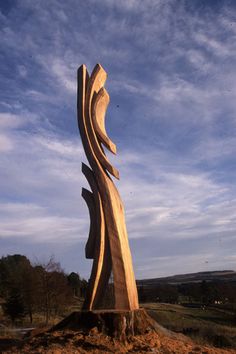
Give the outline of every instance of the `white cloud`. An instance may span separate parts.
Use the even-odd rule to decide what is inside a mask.
[[[187,51],[187,57],[190,63],[199,70],[206,72],[210,70],[211,70],[212,64],[202,51],[194,49],[191,49]]]
[[[56,103],[56,98],[55,98],[51,95],[49,95],[40,91],[32,90],[28,90],[24,93],[34,101],[42,102],[55,103]]]
[[[227,158],[229,158],[234,159],[236,147],[235,144],[235,139],[232,137],[217,137],[219,138],[207,137],[209,138],[202,140],[204,141],[199,142],[199,144],[194,150],[194,154],[198,159],[198,161],[207,161],[213,164],[219,164],[219,162]]]
[[[12,129],[16,129],[23,125],[27,123],[27,118],[25,117],[10,113],[0,113],[0,152],[5,152],[5,153],[10,151],[13,150],[15,142],[10,132],[11,132]]]
[[[115,118],[109,122],[112,133],[115,125],[123,151],[118,151],[118,156],[111,159],[121,172],[121,182],[116,182],[124,200],[130,238],[133,242],[154,239],[153,247],[164,241],[171,249],[173,240],[203,243],[203,249],[207,238],[214,241],[218,236],[228,242],[236,230],[235,224],[236,216],[235,188],[230,176],[234,173],[236,119],[235,114],[236,72],[233,59],[235,54],[235,27],[230,25],[235,11],[228,12],[224,5],[220,13],[216,13],[213,8],[206,14],[186,9],[181,1],[103,1],[89,1],[89,6],[72,1],[73,6],[55,1],[44,6],[40,3],[34,4],[27,0],[16,5],[7,17],[3,17],[4,26],[1,32],[7,60],[1,63],[2,73],[6,87],[0,106],[9,113],[0,113],[1,191],[4,198],[1,205],[0,226],[4,239],[14,239],[14,235],[35,242],[64,241],[73,242],[77,239],[88,237],[89,219],[87,208],[80,195],[82,186],[87,184],[81,173],[80,163],[84,154],[78,139],[73,136],[71,120],[64,121],[64,115],[74,115],[76,95],[76,70],[78,65],[85,63],[90,71],[98,60],[107,69],[109,77],[107,85],[111,97],[110,114]],[[144,275],[153,274],[160,264],[170,272],[181,267],[180,258],[164,254],[155,265],[155,259]],[[203,260],[199,254],[194,258],[193,251],[186,259],[196,270],[201,268]],[[207,258],[222,257],[214,267],[226,260],[226,250],[221,254],[207,250]],[[124,108],[114,109],[114,100],[124,101]],[[143,250],[139,247],[141,260]],[[25,16],[29,10],[32,16]]]
[[[73,71],[68,68],[62,60],[58,59],[54,59],[52,63],[51,69],[53,73],[59,81],[62,85],[63,84],[68,91],[74,94],[76,93],[76,81],[74,77],[73,76]]]
[[[229,227],[235,227],[234,221],[236,201],[231,197],[227,207],[222,205],[229,196],[229,190],[223,185],[218,184],[212,180],[210,175],[196,171],[193,173],[190,166],[188,171],[180,172],[181,167],[172,160],[167,162],[161,151],[156,155],[124,151],[117,158],[117,166],[121,173],[121,181],[117,184],[124,201],[130,238],[153,237],[169,239],[174,238],[198,238],[206,234],[213,234],[217,232],[227,233]],[[53,229],[60,229],[60,237],[74,238],[75,234],[81,235],[80,223],[83,227],[83,237],[87,237],[86,227],[88,227],[89,221],[88,213],[80,195],[81,187],[86,185],[86,181],[83,177],[80,170],[80,164],[83,154],[81,146],[78,142],[62,139],[56,136],[33,136],[20,133],[14,136],[15,147],[10,157],[2,160],[7,169],[3,168],[2,187],[10,192],[10,186],[14,186],[12,193],[18,198],[23,198],[33,202],[33,207],[27,203],[24,217],[23,203],[19,214],[17,202],[14,210],[13,203],[10,209],[6,207],[5,214],[9,211],[7,218],[0,218],[2,234],[6,237],[18,229],[18,234],[33,236],[36,232],[38,242],[43,228],[49,227],[51,231],[42,235],[43,240],[57,237]],[[147,179],[134,173],[133,162],[136,166],[135,171],[146,170]],[[70,220],[74,231],[68,236]],[[37,228],[41,224],[40,228],[37,233]],[[82,221],[83,216],[87,222]],[[12,215],[12,210],[17,212]],[[21,215],[20,219],[15,217]]]
[[[23,78],[25,78],[27,75],[27,70],[25,66],[23,65],[19,65],[18,67],[19,75]]]
[[[204,45],[207,50],[212,50],[215,55],[220,56],[228,56],[233,55],[234,51],[232,45],[230,48],[229,45],[227,42],[220,41],[210,37],[203,33],[197,33],[195,36],[195,40],[200,44]]]
[[[45,208],[32,204],[15,203],[9,204],[0,204],[0,210],[3,210],[0,223],[1,227],[0,237],[5,238],[17,237],[18,238],[28,239],[32,243],[40,243],[53,241],[58,243],[77,242],[81,237],[81,232],[84,232],[84,227],[86,224],[81,217],[73,217],[51,214],[51,211]]]
[[[68,140],[62,139],[61,140],[51,139],[49,136],[48,138],[42,137],[36,137],[34,141],[41,145],[50,151],[57,153],[57,156],[62,155],[66,157],[69,156],[67,157],[78,159],[78,157],[82,156],[83,152],[83,150],[79,142],[76,145],[74,141],[73,142]]]
[[[6,112],[6,113],[1,112],[0,115],[0,129],[9,129],[16,128],[20,126],[25,124],[27,122],[27,118],[23,116]]]
[[[116,164],[121,173],[121,178],[118,187],[124,200],[129,234],[130,238],[141,238],[156,237],[156,242],[161,239],[198,239],[207,235],[214,238],[216,234],[221,233],[223,238],[228,236],[233,229],[236,233],[236,211],[236,201],[233,195],[231,195],[230,188],[223,184],[217,183],[214,179],[214,175],[202,172],[197,169],[193,170],[193,166],[190,164],[183,170],[182,165],[175,161],[175,157],[168,157],[168,161],[160,152],[159,157],[150,152],[146,155],[143,153],[133,153],[136,167],[134,171],[132,160],[132,155],[130,151],[126,160],[126,152],[123,150],[119,163]],[[136,171],[145,171],[144,175],[137,175]]]
[[[0,134],[0,152],[6,152],[12,150],[13,146],[13,142],[5,135]]]
[[[89,226],[89,216],[81,197],[81,182],[83,178],[80,168],[82,153],[79,143],[62,139],[55,136],[33,136],[20,131],[11,136],[14,142],[14,146],[6,157],[1,156],[1,186],[5,191],[10,199],[17,200],[14,202],[2,202],[0,205],[0,235],[2,238],[19,237],[30,240],[31,243],[39,243],[52,241],[61,243],[78,241],[82,238],[87,237],[87,230]],[[18,202],[18,199],[27,201]]]

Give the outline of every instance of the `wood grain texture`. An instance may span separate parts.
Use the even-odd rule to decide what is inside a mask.
[[[78,98],[77,102],[78,118],[78,123],[81,137],[85,152],[90,165],[91,169],[83,164],[82,170],[88,180],[93,194],[91,195],[83,190],[82,194],[88,205],[90,212],[91,222],[96,223],[96,227],[90,227],[90,232],[86,250],[89,256],[94,258],[92,271],[89,283],[89,290],[88,295],[85,301],[84,308],[89,310],[99,308],[102,296],[107,286],[112,267],[114,278],[115,309],[126,310],[134,310],[139,308],[136,284],[133,270],[132,261],[128,240],[124,212],[124,208],[118,191],[109,173],[119,179],[119,172],[109,161],[102,146],[102,144],[112,152],[116,154],[116,146],[107,135],[105,127],[105,115],[109,100],[109,96],[104,87],[107,75],[101,65],[97,64],[94,69],[90,77],[84,64],[78,70]],[[94,201],[95,207],[89,205]]]
[[[94,259],[95,255],[96,241],[96,235],[100,233],[97,226],[97,215],[95,206],[95,202],[94,198],[93,193],[88,190],[84,188],[82,188],[82,196],[86,202],[89,210],[90,220],[90,228],[88,240],[86,244],[85,250],[85,254],[87,259]]]
[[[104,216],[101,199],[93,171],[86,165],[82,163],[82,171],[85,176],[86,177],[92,191],[89,198],[88,190],[82,188],[82,195],[85,199],[89,207],[90,215],[92,218],[90,221],[90,232],[88,242],[86,245],[86,253],[89,252],[89,257],[85,257],[94,259],[86,298],[84,304],[84,308],[91,310],[96,307],[95,304],[99,302],[98,297],[98,292],[99,284],[101,280],[103,272],[104,265],[105,243],[105,225]],[[89,203],[93,201],[95,203],[93,208]],[[96,231],[96,234],[92,233]]]
[[[108,104],[109,104],[109,96],[105,88],[101,88],[97,94],[95,92],[94,97],[92,103],[92,117],[95,133],[96,131],[97,136],[101,143],[103,143],[106,147],[108,149],[113,153],[116,154],[116,146],[107,135],[106,129],[105,126],[105,116]]]

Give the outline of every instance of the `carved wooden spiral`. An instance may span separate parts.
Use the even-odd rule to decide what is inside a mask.
[[[89,237],[86,246],[86,257],[93,259],[93,263],[92,270],[89,282],[89,287],[84,304],[84,309],[89,310],[93,310],[99,308],[102,302],[108,283],[111,272],[113,270],[114,284],[115,309],[128,310],[134,310],[139,308],[138,302],[137,291],[133,269],[125,221],[123,204],[117,190],[109,173],[119,180],[119,172],[108,160],[104,150],[103,146],[116,155],[116,146],[107,135],[105,127],[105,116],[109,100],[109,95],[104,87],[107,75],[101,65],[97,63],[90,77],[84,64],[78,70],[78,93],[77,100],[78,122],[81,138],[87,158],[91,168],[82,163],[82,171],[89,183],[91,191],[82,188],[82,195],[88,206],[90,217],[90,226]]]

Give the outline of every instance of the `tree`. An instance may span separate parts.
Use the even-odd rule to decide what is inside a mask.
[[[84,296],[85,290],[87,286],[87,282],[79,277],[77,273],[71,273],[69,276],[65,274],[60,265],[52,256],[47,263],[32,266],[29,260],[25,256],[17,255],[9,255],[0,259],[0,295],[7,302],[6,312],[13,320],[22,315],[22,311],[29,316],[31,323],[33,320],[33,315],[35,311],[44,312],[47,324],[50,318],[62,312],[72,303],[73,295],[78,296]]]
[[[25,311],[29,316],[31,323],[33,319],[33,313],[35,306],[35,291],[36,293],[34,268],[31,266],[30,262],[27,257],[20,255],[16,254],[14,255],[9,255],[0,259],[0,274],[1,294],[5,299],[9,299],[12,295],[12,293],[18,293],[24,306]]]
[[[0,274],[1,292],[1,296],[6,297],[4,298],[8,297],[9,293],[13,288],[16,289],[20,289],[21,287],[22,280],[24,276],[24,273],[25,269],[31,267],[30,261],[26,257],[21,255],[16,254],[14,255],[9,255],[0,259]]]
[[[74,272],[71,272],[67,277],[69,286],[70,286],[73,292],[73,295],[77,297],[81,296],[81,282],[80,278],[78,274]]]
[[[36,265],[35,269],[37,273],[38,285],[38,303],[45,315],[46,324],[48,324],[50,317],[57,315],[61,311],[62,311],[71,303],[72,299],[72,292],[68,284],[67,278],[60,265],[60,263],[55,261],[53,256],[51,257],[47,264],[41,265]]]
[[[85,279],[81,279],[78,273],[72,272],[67,276],[68,282],[69,285],[72,290],[74,296],[79,297],[85,297],[85,295],[88,283],[87,282]]]
[[[173,303],[177,303],[178,301],[178,292],[177,287],[169,284],[158,284],[160,285],[156,287],[156,289],[155,293],[156,299],[158,298],[160,302]]]
[[[11,319],[12,323],[14,323],[17,318],[21,318],[24,317],[25,311],[23,300],[21,295],[18,289],[12,289],[10,296],[8,297],[6,302],[4,305],[4,311],[6,315],[8,315]]]
[[[38,286],[37,275],[35,269],[31,266],[24,269],[24,276],[22,277],[21,290],[23,298],[26,313],[28,314],[31,324],[33,321],[33,314],[37,308],[37,296]]]
[[[190,303],[196,302],[200,302],[202,301],[201,296],[201,287],[200,283],[185,283],[178,285],[178,289],[179,293],[187,298]]]

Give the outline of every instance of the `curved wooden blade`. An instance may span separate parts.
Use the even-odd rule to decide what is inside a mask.
[[[104,216],[101,199],[99,193],[94,176],[92,171],[89,167],[82,163],[82,171],[88,181],[93,192],[94,204],[94,214],[93,218],[90,223],[95,222],[95,226],[96,234],[97,235],[93,234],[91,240],[90,240],[93,253],[93,263],[92,270],[89,282],[89,286],[88,293],[86,297],[86,301],[84,303],[84,309],[91,310],[94,306],[94,302],[96,298],[104,262],[105,246],[105,225]],[[88,193],[85,192],[85,188],[83,193],[86,199],[88,197]],[[90,204],[91,198],[89,202]]]
[[[85,254],[87,259],[94,259],[95,255],[96,239],[96,235],[100,234],[99,233],[99,231],[97,228],[97,217],[96,213],[95,202],[93,194],[88,190],[84,188],[82,188],[82,196],[86,202],[87,205],[89,210],[90,220],[90,227],[88,240],[86,244],[85,250]]]
[[[103,167],[105,169],[115,177],[119,180],[119,171],[114,167],[111,164],[108,160],[98,141],[97,135],[93,125],[93,121],[97,118],[92,119],[92,101],[94,94],[98,93],[105,83],[107,75],[101,65],[97,64],[94,69],[88,82],[85,101],[85,123],[87,128],[89,140],[93,150],[93,152],[96,156],[97,159]]]
[[[102,87],[97,94],[95,92],[92,102],[92,117],[94,129],[101,142],[113,153],[116,154],[116,146],[111,140],[108,136],[106,131],[105,124],[105,116],[108,104],[109,104],[109,96],[105,88]]]

